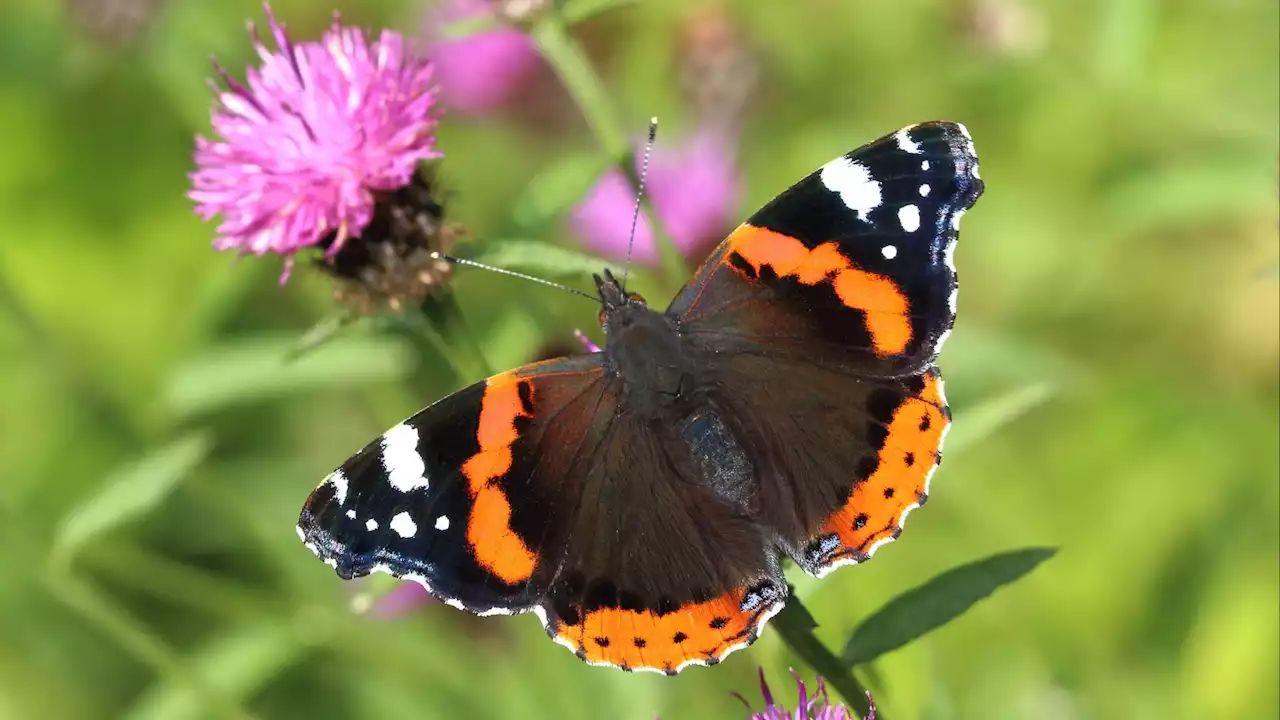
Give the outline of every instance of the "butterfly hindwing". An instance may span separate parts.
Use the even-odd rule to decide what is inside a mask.
[[[833,160],[781,194],[734,231],[707,260],[668,308],[668,314],[679,318],[685,334],[716,337],[726,351],[756,352],[838,367],[867,376],[893,376],[919,373],[932,363],[954,321],[956,280],[952,254],[961,216],[976,200],[983,190],[972,142],[963,125],[937,122],[907,127]]]
[[[894,378],[859,378],[815,365],[739,354],[708,361],[725,390],[712,396],[756,472],[756,519],[776,532],[780,546],[805,570],[820,577],[834,568],[868,559],[882,543],[896,539],[909,512],[927,499],[929,481],[941,458],[942,442],[951,421],[938,369],[932,368],[919,375]],[[760,412],[761,407],[775,407],[775,412]],[[752,380],[764,374],[769,378],[763,382]]]

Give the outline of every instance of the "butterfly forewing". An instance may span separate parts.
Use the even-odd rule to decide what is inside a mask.
[[[967,130],[955,123],[925,123],[900,130],[833,160],[778,196],[732,233],[707,260],[667,309],[696,342],[699,336],[727,351],[758,352],[836,367],[867,376],[893,376],[919,373],[932,363],[954,321],[957,283],[952,259],[960,218],[982,192],[976,156]]]
[[[909,511],[925,500],[950,416],[934,361],[955,320],[957,283],[953,259],[960,218],[984,190],[969,132],[955,123],[927,123],[906,128],[834,159],[774,199],[730,235],[670,305],[693,351],[705,360],[715,402],[756,471],[760,521],[777,532],[786,552],[813,575],[866,558],[883,542],[896,538]]]

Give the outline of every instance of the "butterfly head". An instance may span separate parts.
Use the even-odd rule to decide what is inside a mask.
[[[628,292],[610,270],[605,269],[602,275],[594,275],[599,299],[602,305],[599,316],[600,323],[607,331],[610,317],[623,317],[648,311],[647,304],[644,298],[638,293]]]

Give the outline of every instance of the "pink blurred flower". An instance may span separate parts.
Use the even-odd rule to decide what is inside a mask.
[[[741,193],[741,185],[732,142],[723,134],[702,132],[676,148],[654,147],[646,182],[646,191],[664,228],[684,255],[692,260],[701,260],[734,224]],[[570,220],[572,230],[584,244],[608,257],[619,258],[626,257],[636,193],[622,172],[615,169],[606,173],[573,211]],[[636,262],[654,264],[658,258],[654,235],[643,213],[636,227],[633,257]]]
[[[411,581],[402,581],[379,598],[373,601],[369,613],[373,616],[380,619],[397,619],[410,614],[421,607],[440,603],[422,585]]]
[[[197,138],[190,196],[196,203],[196,212],[206,220],[222,214],[213,247],[257,254],[272,252],[289,256],[330,236],[329,254],[338,252],[348,237],[360,235],[372,218],[377,195],[409,186],[420,161],[442,156],[434,147],[437,110],[432,65],[410,54],[401,35],[385,30],[373,41],[360,30],[342,27],[337,18],[319,42],[292,43],[267,5],[266,13],[276,49],[272,51],[254,36],[262,68],[248,70],[246,86],[215,65],[223,83],[211,121],[215,139]]]
[[[814,694],[810,696],[804,683],[793,671],[798,687],[798,702],[795,710],[789,711],[784,707],[775,703],[761,667],[759,675],[765,708],[759,712],[752,712],[748,720],[875,720],[875,707],[869,692],[867,697],[870,708],[866,718],[862,719],[850,708],[830,701],[823,677],[819,677]],[[739,695],[739,699],[750,708],[749,704]]]
[[[423,25],[423,35],[427,45],[426,52],[436,67],[437,77],[446,102],[451,108],[469,114],[483,114],[502,106],[522,84],[531,79],[541,65],[540,55],[529,37],[514,27],[501,27],[458,37],[446,37],[446,27],[459,21],[497,17],[497,12],[491,0],[442,0],[427,13]]]

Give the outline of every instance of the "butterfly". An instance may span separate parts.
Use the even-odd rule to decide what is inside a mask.
[[[691,664],[712,665],[753,642],[789,596],[780,565],[785,557],[816,577],[869,558],[880,545],[898,538],[909,511],[924,503],[951,417],[935,360],[955,321],[957,282],[953,256],[961,217],[984,191],[972,138],[959,123],[929,122],[904,128],[834,159],[782,193],[729,234],[663,311],[654,310],[607,271],[595,278],[606,342],[603,351],[540,362],[501,373],[447,396],[387,431],[346,461],[308,496],[297,527],[304,544],[346,580],[379,571],[420,583],[443,602],[482,615],[533,612],[551,638],[591,664],[675,674]]]

